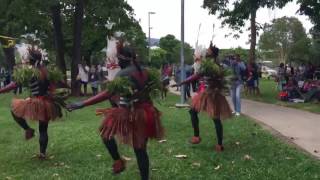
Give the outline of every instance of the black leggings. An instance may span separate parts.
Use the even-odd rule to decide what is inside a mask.
[[[149,158],[146,149],[147,140],[144,148],[134,148],[134,150],[137,160],[138,165],[140,172],[141,180],[148,180],[149,174]],[[103,139],[103,141],[110,154],[114,161],[121,159],[118,151],[118,148],[116,142],[114,138],[113,138],[109,140]]]
[[[45,154],[46,154],[46,152],[48,141],[48,132],[47,134],[48,126],[48,122],[39,121],[39,132],[40,136],[39,139],[40,149],[40,153]],[[17,117],[11,112],[14,119],[17,123],[19,126],[25,130],[32,130],[28,124],[27,123],[25,119]]]
[[[194,109],[190,109],[189,111],[191,118],[192,126],[194,130],[194,136],[199,137],[200,133],[199,127],[199,123],[198,112]],[[220,118],[214,118],[214,121],[216,132],[218,143],[220,145],[222,145],[223,141],[223,127]]]

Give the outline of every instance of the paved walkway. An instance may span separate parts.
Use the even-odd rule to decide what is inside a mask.
[[[242,113],[270,127],[274,130],[278,132],[299,147],[303,149],[316,157],[320,159],[320,115],[300,110],[284,107],[276,105],[263,103],[249,100],[242,100]],[[175,94],[180,94],[180,92],[175,91],[175,88],[170,88],[170,91]]]

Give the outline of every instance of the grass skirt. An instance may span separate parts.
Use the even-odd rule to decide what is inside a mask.
[[[56,118],[62,117],[62,114],[60,106],[58,104],[54,103],[54,101],[48,98],[40,97],[30,97],[32,98],[22,99],[14,99],[13,98],[11,107],[13,112],[15,116],[26,119],[31,120],[40,121],[44,121],[49,122],[47,121],[58,119]]]
[[[100,128],[100,133],[103,138],[110,139],[115,136],[123,143],[133,146],[135,148],[143,148],[147,139],[160,139],[163,137],[164,133],[160,118],[161,114],[150,102],[146,102],[142,103],[136,104],[131,108],[120,107],[104,109],[97,110],[97,114],[104,114],[104,119]]]
[[[230,107],[224,95],[222,94],[218,91],[211,91],[205,90],[207,91],[201,91],[196,94],[192,99],[192,108],[193,108],[199,112],[203,111],[208,113],[209,117],[213,118],[218,117],[222,119],[224,119],[228,118],[232,116],[232,112]]]

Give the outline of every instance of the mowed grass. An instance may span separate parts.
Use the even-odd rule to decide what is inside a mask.
[[[279,91],[277,89],[277,84],[275,81],[271,80],[261,79],[260,82],[260,86],[261,96],[248,95],[246,96],[245,97],[252,100],[264,102],[278,105],[283,106],[294,108],[309,111],[315,113],[320,113],[320,104],[318,103],[314,103],[310,102],[306,103],[298,103],[286,102],[278,100],[278,95]]]
[[[187,109],[176,109],[172,106],[179,101],[179,97],[170,95],[165,102],[157,105],[163,113],[163,123],[166,129],[166,142],[149,141],[148,148],[150,160],[150,166],[151,180],[196,180],[201,179],[205,180],[212,179],[248,180],[267,179],[320,179],[320,162],[273,136],[254,122],[244,117],[224,121],[225,152],[217,153],[212,150],[216,141],[213,121],[202,114],[200,123],[202,142],[198,145],[191,145],[187,142],[192,135],[191,125]],[[98,128],[102,118],[95,116],[94,108],[107,106],[107,103],[103,103],[67,114],[62,120],[51,123],[49,127],[49,139],[48,154],[53,158],[46,161],[40,161],[31,157],[38,152],[38,136],[27,142],[23,138],[23,131],[16,125],[11,117],[9,109],[12,94],[0,95],[0,179],[19,179],[23,180],[50,179],[74,180],[103,179],[132,180],[139,179],[139,173],[134,154],[131,148],[125,145],[119,145],[121,154],[132,159],[128,161],[126,171],[119,175],[115,176],[111,173],[112,160],[106,150],[99,137]],[[183,154],[187,155],[187,159],[178,159],[173,156]],[[37,128],[37,123],[31,123],[32,127]]]

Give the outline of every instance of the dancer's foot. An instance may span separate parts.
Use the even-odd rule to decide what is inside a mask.
[[[216,153],[217,152],[221,152],[225,150],[224,149],[223,145],[216,145],[215,148]]]
[[[116,160],[113,165],[112,168],[113,168],[113,172],[114,174],[118,174],[125,170],[125,161],[122,159],[118,159],[120,160]]]
[[[41,153],[38,155],[38,159],[41,160],[47,160],[47,158],[46,154]]]
[[[201,142],[201,138],[196,136],[193,136],[190,141],[191,144],[199,144]]]
[[[30,129],[25,130],[25,139],[28,140],[34,137],[34,131],[35,133],[34,129],[30,128]]]

